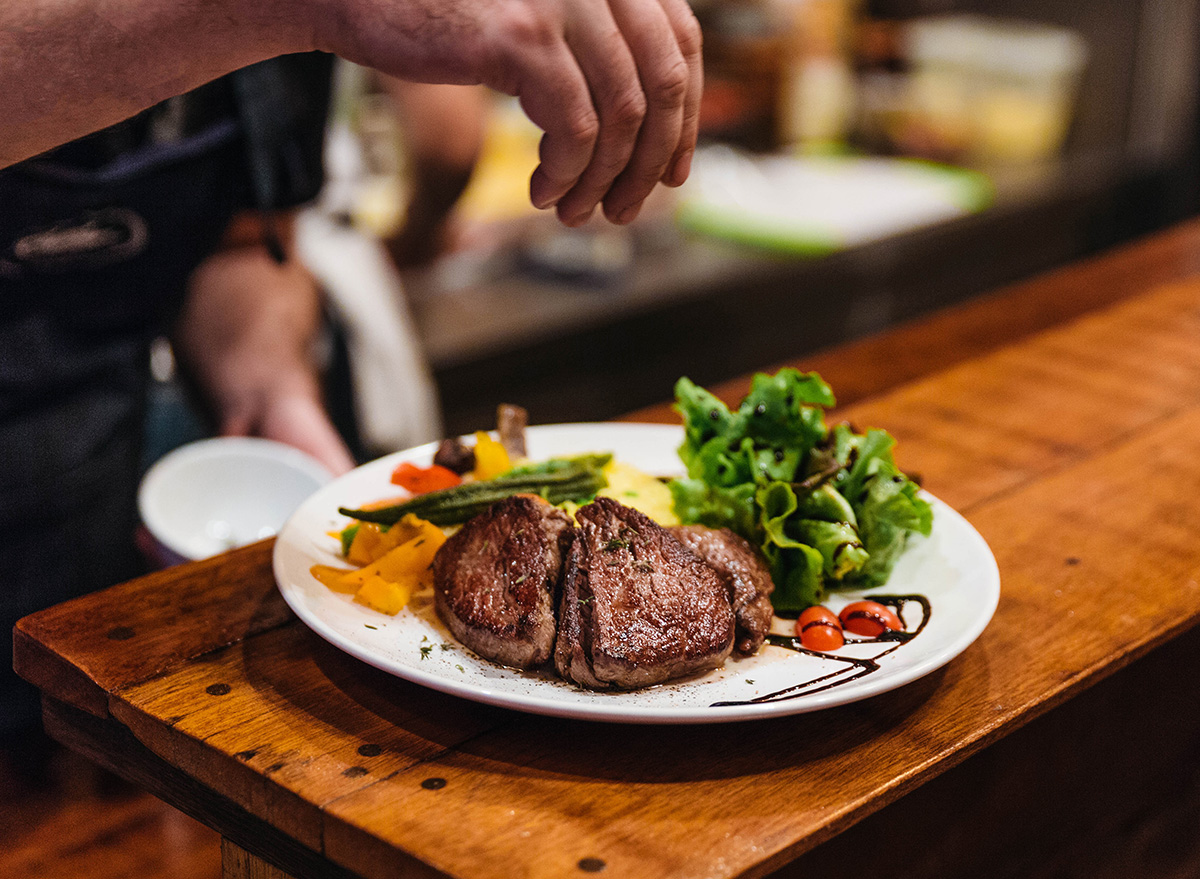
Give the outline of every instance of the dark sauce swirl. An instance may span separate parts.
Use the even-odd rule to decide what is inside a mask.
[[[878,660],[893,652],[919,635],[927,625],[931,615],[931,604],[926,596],[917,594],[903,595],[871,595],[868,599],[893,608],[904,626],[903,630],[886,630],[876,637],[848,637],[845,644],[892,644],[873,658],[857,658],[803,648],[799,636],[769,634],[766,639],[768,644],[822,659],[845,663],[842,668],[774,692],[743,701],[727,701],[712,703],[711,707],[741,706],[785,701],[825,691],[862,678],[879,670]],[[910,631],[904,615],[906,606],[912,603],[919,605],[922,613],[921,619],[914,630]]]

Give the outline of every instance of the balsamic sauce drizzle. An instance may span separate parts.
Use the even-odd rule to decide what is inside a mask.
[[[896,631],[888,630],[873,638],[848,638],[846,644],[892,644],[872,658],[857,658],[810,650],[802,646],[799,637],[774,634],[767,635],[766,643],[821,659],[845,662],[844,667],[820,676],[775,692],[742,701],[725,701],[713,703],[710,707],[740,706],[785,701],[820,692],[857,680],[880,669],[877,661],[920,635],[931,617],[931,604],[926,596],[917,594],[904,595],[870,595],[868,599],[893,607],[904,628]],[[911,602],[918,604],[922,611],[921,619],[914,631],[909,631],[904,616],[905,605]]]

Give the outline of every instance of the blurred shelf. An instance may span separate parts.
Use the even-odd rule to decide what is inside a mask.
[[[1136,231],[1126,209],[1124,192],[1144,189],[1147,171],[1129,168],[1117,154],[1093,154],[1037,167],[989,171],[996,189],[993,205],[982,212],[817,258],[787,258],[678,230],[666,210],[657,210],[631,227],[633,268],[602,286],[577,285],[532,276],[510,250],[473,262],[469,256],[406,279],[412,310],[443,399],[447,430],[464,431],[491,423],[495,405],[502,400],[526,405],[537,422],[604,419],[669,397],[676,377],[685,374],[706,384],[868,334],[1116,243]]]

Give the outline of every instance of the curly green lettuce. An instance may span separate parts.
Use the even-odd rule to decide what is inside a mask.
[[[876,587],[885,583],[911,534],[930,535],[933,511],[916,484],[897,468],[893,456],[894,439],[883,429],[857,434],[845,423],[827,428],[824,410],[836,404],[830,387],[816,374],[784,369],[773,375],[755,374],[749,393],[735,411],[685,377],[676,384],[676,406],[684,421],[685,440],[678,452],[688,476],[670,483],[676,511],[683,522],[730,528],[759,547],[769,564],[777,587],[772,599],[777,612],[796,612],[824,600],[831,589]]]

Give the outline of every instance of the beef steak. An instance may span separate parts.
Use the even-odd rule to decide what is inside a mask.
[[[472,518],[440,548],[434,560],[435,610],[458,640],[484,658],[517,668],[529,668],[546,662],[552,656],[556,629],[554,609],[565,549],[574,531],[569,517],[561,510],[528,496],[514,496],[493,504],[488,510]]]
[[[734,618],[724,578],[670,532],[641,513],[608,498],[600,498],[577,511],[578,532],[566,559],[559,615],[559,631],[555,649],[555,666],[564,678],[593,689],[643,687],[719,667],[730,654],[734,640]]]
[[[757,652],[770,628],[773,618],[773,609],[770,599],[774,584],[766,564],[751,543],[727,528],[713,529],[698,525],[686,525],[670,529],[679,539],[725,577],[736,622],[735,654],[749,656]]]

